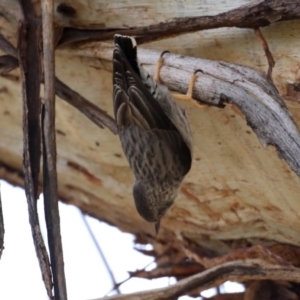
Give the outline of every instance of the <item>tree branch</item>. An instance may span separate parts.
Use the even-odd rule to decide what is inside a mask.
[[[103,129],[103,125],[109,129],[115,134],[119,133],[118,132],[115,120],[104,111],[75,91],[73,90],[57,78],[55,80],[55,85],[56,95],[70,104],[77,109],[86,116],[94,123],[99,127]]]
[[[272,145],[275,147],[280,157],[285,160],[295,173],[300,177],[300,135],[297,127],[273,83],[260,72],[247,67],[230,63],[207,60],[179,55],[169,54],[164,54],[164,62],[160,74],[161,81],[165,84],[172,90],[185,94],[187,91],[191,74],[197,69],[201,69],[204,73],[199,73],[194,85],[193,98],[202,103],[222,107],[227,103],[235,105],[245,116],[248,124],[256,134],[263,146]],[[111,61],[112,57],[113,45],[108,43],[91,43],[82,46],[74,50],[75,54],[82,56],[95,57]],[[157,61],[161,53],[157,51],[139,48],[138,53],[139,59],[148,72],[153,76],[154,74]]]
[[[4,36],[0,33],[0,49],[5,53],[13,57],[17,58],[18,54],[17,55],[17,50],[10,42],[6,40]]]
[[[28,205],[29,217],[35,248],[47,293],[50,299],[52,299],[52,277],[48,255],[41,233],[37,210],[38,187],[39,167],[40,169],[41,143],[40,112],[41,107],[40,94],[41,67],[40,62],[40,23],[35,19],[34,10],[31,1],[27,0],[20,0],[20,4],[24,15],[24,20],[19,30],[18,37],[18,49],[19,63],[21,72],[23,100],[23,136],[24,134],[23,146],[24,156],[23,165],[25,177],[25,189]]]
[[[212,287],[217,286],[228,280],[241,282],[251,280],[266,280],[266,279],[287,281],[300,283],[300,269],[292,267],[282,267],[274,265],[260,265],[260,260],[247,260],[245,261],[236,261],[223,264],[184,279],[171,286],[165,288],[155,289],[150,291],[134,293],[125,295],[119,295],[108,297],[93,299],[96,300],[164,300],[176,299],[180,296],[183,295],[196,288],[200,292]]]
[[[2,55],[4,56],[0,56],[0,74],[7,74],[19,66],[18,60],[10,55]]]
[[[103,110],[85,98],[65,84],[56,77],[55,80],[55,91],[56,95],[67,102],[89,118],[92,122],[96,124],[98,127],[103,128],[103,125],[110,129],[114,134],[118,133],[116,124],[114,119],[110,116]],[[5,52],[7,51],[12,58],[17,56],[16,49],[0,34],[0,49]]]
[[[268,70],[267,75],[269,80],[272,80],[272,71],[275,65],[275,61],[269,48],[268,44],[259,28],[255,28],[257,29],[254,29],[255,34],[259,40],[264,50],[265,54],[267,58],[268,64]]]
[[[102,40],[110,40],[117,33],[125,35],[136,36],[138,44],[159,40],[165,38],[207,29],[211,29],[225,27],[252,28],[253,29],[267,26],[273,23],[290,20],[300,19],[300,5],[298,1],[292,0],[265,0],[263,1],[252,1],[249,5],[245,5],[233,10],[213,16],[190,17],[176,18],[163,22],[149,26],[118,28],[109,28],[93,29],[70,27],[65,27],[62,35],[58,43],[59,46],[81,41]]]
[[[54,81],[55,73],[54,50],[53,21],[53,14],[54,5],[52,0],[42,0],[42,15],[43,49],[44,83],[44,105],[42,121],[43,133],[43,179],[45,216],[47,228],[47,232],[54,286],[54,295],[56,300],[67,300],[67,294],[64,270],[64,265],[60,226],[60,222],[58,206],[58,191],[57,182],[56,159],[56,147],[55,124],[55,90]]]

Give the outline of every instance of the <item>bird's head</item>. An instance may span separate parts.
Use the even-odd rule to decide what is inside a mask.
[[[136,181],[136,182],[133,188],[133,194],[136,207],[138,212],[146,221],[151,222],[155,222],[155,229],[158,234],[160,220],[173,203],[177,194],[177,189],[172,189],[172,187],[167,188],[163,188],[158,184],[153,184],[152,182],[140,181]]]

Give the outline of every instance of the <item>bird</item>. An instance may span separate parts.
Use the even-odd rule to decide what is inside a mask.
[[[136,208],[141,217],[149,222],[155,223],[155,229],[158,234],[161,219],[173,204],[185,175],[190,171],[192,163],[192,152],[193,144],[191,130],[184,110],[176,101],[166,86],[158,82],[158,76],[161,65],[161,58],[158,62],[155,79],[151,77],[139,61],[137,55],[137,44],[134,37],[116,34],[114,38],[113,65],[113,109],[122,148],[132,170],[135,178],[133,189],[133,196]]]

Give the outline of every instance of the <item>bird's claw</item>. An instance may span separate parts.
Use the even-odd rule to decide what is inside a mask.
[[[196,74],[199,72],[202,72],[203,74],[203,71],[199,69],[197,69],[190,78],[190,80],[188,90],[186,94],[174,93],[171,94],[176,98],[176,99],[181,100],[189,101],[190,102],[195,106],[199,108],[203,108],[207,107],[207,105],[201,104],[198,103],[192,96],[194,86],[196,78],[197,78]]]
[[[157,62],[156,69],[154,77],[154,80],[159,83],[160,81],[160,70],[163,64],[163,55],[167,53],[171,53],[167,50],[166,50],[161,53],[159,58]]]

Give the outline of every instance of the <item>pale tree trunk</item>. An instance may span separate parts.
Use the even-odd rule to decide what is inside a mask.
[[[298,129],[300,121],[300,54],[299,50],[300,30],[300,3],[291,0],[233,1],[154,1],[146,5],[138,5],[132,0],[122,2],[93,0],[89,1],[76,0],[69,4],[54,1],[56,59],[54,84],[56,95],[56,124],[58,195],[62,201],[78,206],[86,213],[136,235],[138,244],[152,243],[155,249],[151,254],[157,258],[157,269],[149,272],[141,271],[131,275],[146,278],[170,276],[185,278],[175,286],[152,293],[115,297],[115,299],[175,299],[182,294],[197,293],[209,287],[216,286],[228,279],[245,283],[247,292],[234,296],[238,299],[300,299],[300,293],[296,288],[300,281],[300,198],[300,135]],[[182,185],[178,199],[162,221],[159,236],[155,235],[153,226],[141,219],[135,209],[132,194],[133,176],[121,148],[112,114],[112,37],[116,32],[136,36],[139,44],[139,57],[145,68],[153,75],[157,59],[163,50],[169,50],[160,73],[161,81],[174,91],[185,93],[191,76],[195,70],[200,69],[193,94],[196,101],[207,104],[202,110],[189,102],[180,102],[185,109],[192,129],[194,144],[193,166]],[[2,0],[0,4],[0,64],[2,73],[0,79],[0,177],[18,186],[24,186],[22,116],[22,81],[26,83],[22,53],[18,47],[19,21],[23,19],[18,1]],[[38,21],[41,14],[40,1],[34,1],[33,10]],[[22,78],[18,67],[21,63]],[[38,184],[42,186],[42,175]]]

